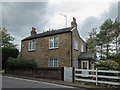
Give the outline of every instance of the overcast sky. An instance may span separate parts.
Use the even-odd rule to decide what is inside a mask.
[[[56,0],[51,0],[47,2],[3,2],[2,5],[2,25],[4,28],[5,26],[8,31],[15,39],[14,43],[18,44],[18,47],[17,47],[20,51],[21,40],[25,38],[30,35],[31,28],[34,27],[37,29],[37,33],[40,33],[49,29],[49,28],[54,29],[64,28],[65,26],[65,17],[59,14],[65,14],[67,17],[67,25],[68,27],[72,26],[70,24],[72,20],[73,17],[75,17],[78,25],[78,30],[81,37],[86,41],[86,39],[88,36],[88,32],[90,32],[92,28],[97,27],[99,32],[99,28],[102,23],[107,19],[110,18],[113,20],[117,17],[118,17],[118,3],[116,2],[61,2],[61,0],[56,1],[58,2],[53,2]]]

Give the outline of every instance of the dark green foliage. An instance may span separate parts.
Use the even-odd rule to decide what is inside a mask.
[[[89,32],[89,38],[87,39],[88,51],[91,52],[96,52],[96,44],[97,46],[96,42],[96,38],[97,30],[96,32],[97,28],[93,28],[91,32]]]
[[[32,69],[37,68],[37,65],[35,61],[33,60],[29,60],[21,58],[17,59],[19,58],[15,58],[9,57],[7,63],[6,61],[7,68],[11,69],[15,69],[13,68],[18,69]]]
[[[3,47],[2,50],[2,66],[4,70],[5,66],[5,62],[7,61],[8,57],[12,57],[17,58],[19,51],[19,50],[15,48]]]
[[[89,34],[89,38],[87,39],[88,51],[96,52],[99,53],[100,57],[100,59],[114,59],[116,61],[120,58],[118,54],[120,51],[118,48],[118,44],[119,42],[118,38],[120,30],[119,27],[120,27],[120,23],[116,18],[113,22],[110,18],[106,20],[105,21],[102,25],[101,25],[99,29],[101,30],[98,32],[95,31],[97,30],[93,28],[91,32]],[[114,56],[112,55],[114,52],[115,50],[115,54]]]
[[[100,30],[101,32],[102,30],[102,37],[100,38],[104,38],[103,39],[105,46],[106,49],[105,54],[108,60],[109,56],[110,50],[110,44],[112,41],[114,37],[113,38],[112,33],[113,29],[112,31],[113,22],[110,18],[108,19],[101,25]]]

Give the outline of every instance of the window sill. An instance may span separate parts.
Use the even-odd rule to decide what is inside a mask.
[[[77,49],[73,49],[77,51],[79,50]]]
[[[58,47],[54,48],[49,48],[49,50],[58,49]]]
[[[27,50],[30,52],[36,51],[34,50],[36,49],[32,50]]]

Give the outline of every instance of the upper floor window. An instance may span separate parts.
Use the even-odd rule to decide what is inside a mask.
[[[50,50],[52,48],[58,48],[58,37],[50,37],[49,40],[49,46]]]
[[[82,42],[81,45],[81,52],[84,52],[84,48]]]
[[[35,50],[35,42],[36,44],[35,40],[30,40],[32,41],[29,41],[28,49],[29,51],[34,50]]]
[[[78,50],[78,42],[77,38],[75,38],[75,42],[74,45],[76,50]]]
[[[58,60],[56,59],[50,59],[49,62],[49,67],[58,67]]]

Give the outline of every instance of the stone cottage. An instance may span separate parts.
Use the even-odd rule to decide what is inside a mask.
[[[95,54],[91,52],[87,52],[87,46],[85,41],[81,38],[77,29],[77,25],[76,20],[74,17],[73,20],[71,23],[71,27],[64,28],[56,30],[49,31],[37,34],[36,29],[33,27],[32,26],[31,36],[30,36],[26,38],[21,41],[21,57],[24,58],[28,59],[32,59],[36,61],[39,67],[70,67],[81,68],[85,69],[94,68],[94,62],[93,62],[95,58]]]

